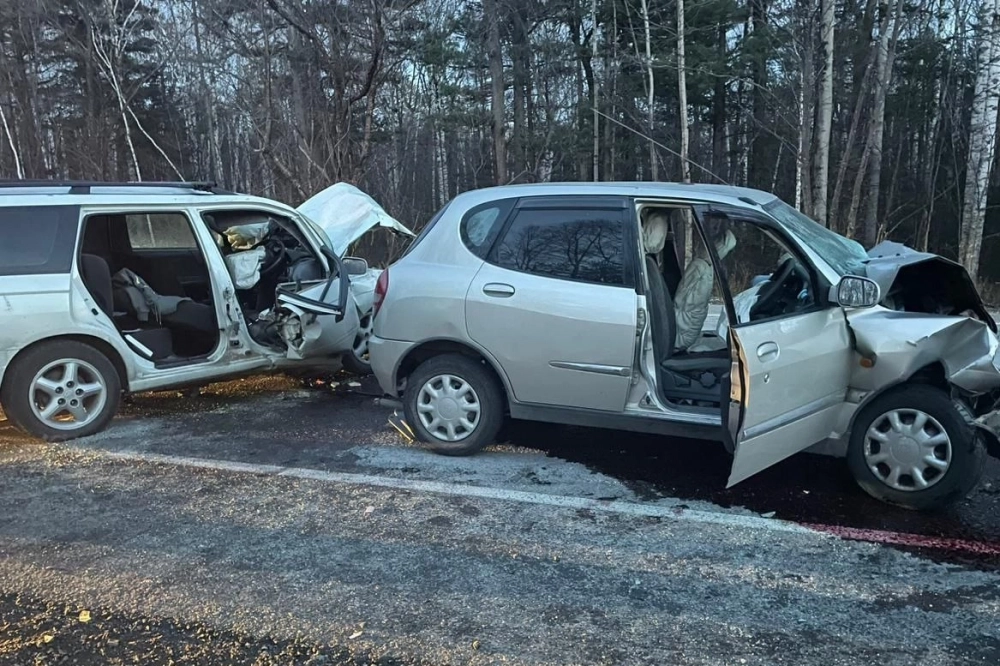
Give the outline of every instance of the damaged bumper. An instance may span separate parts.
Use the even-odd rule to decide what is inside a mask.
[[[1000,406],[985,414],[976,419],[975,424],[978,429],[983,432],[986,443],[987,451],[991,457],[1000,459]]]

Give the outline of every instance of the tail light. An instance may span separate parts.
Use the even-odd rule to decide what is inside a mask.
[[[383,303],[389,287],[389,270],[385,269],[380,275],[378,279],[375,287],[373,305],[373,317],[377,315]]]

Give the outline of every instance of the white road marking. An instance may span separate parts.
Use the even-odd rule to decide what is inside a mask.
[[[655,517],[687,522],[714,524],[728,527],[814,535],[835,538],[822,532],[790,522],[777,519],[766,519],[757,516],[687,509],[678,500],[670,503],[643,504],[620,500],[601,500],[574,496],[552,495],[492,487],[395,478],[383,476],[325,471],[320,470],[150,453],[128,450],[101,453],[115,459],[260,475],[268,475],[332,483],[378,487],[455,496],[597,511],[632,516]]]

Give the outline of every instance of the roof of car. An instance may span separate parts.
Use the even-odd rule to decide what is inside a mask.
[[[208,183],[112,183],[76,181],[0,181],[0,206],[85,205],[143,206],[156,205],[201,206],[218,204],[229,205],[261,204],[291,209],[286,204],[270,199],[220,190]]]
[[[615,195],[639,197],[672,197],[730,203],[756,204],[760,205],[768,203],[777,198],[774,194],[754,189],[720,184],[637,181],[633,182],[557,182],[505,185],[475,190],[461,194],[458,198],[472,197],[487,200],[497,198],[501,193],[506,197],[522,196],[577,195],[593,194],[602,195]]]

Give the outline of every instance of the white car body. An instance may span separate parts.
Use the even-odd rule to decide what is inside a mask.
[[[353,186],[339,184],[321,192],[297,209],[275,201],[187,184],[7,183],[0,190],[0,307],[0,383],[4,388],[6,413],[11,394],[20,399],[21,386],[11,390],[10,369],[26,351],[61,341],[82,342],[106,357],[116,369],[121,388],[131,392],[199,384],[257,371],[292,367],[320,371],[340,368],[342,355],[353,353],[359,336],[359,321],[371,311],[375,283],[381,271],[344,255],[347,248],[374,227],[389,227],[401,234],[414,235]],[[174,352],[187,336],[187,329],[169,329],[166,313],[125,330],[117,291],[102,298],[84,273],[105,264],[97,283],[104,285],[103,269],[114,275],[123,261],[146,281],[158,275],[162,284],[174,279],[184,287],[205,291],[200,303],[185,292],[168,295],[196,304],[198,314],[215,319],[217,342],[202,355],[181,358]],[[247,313],[245,294],[257,289],[265,253],[262,248],[244,251],[227,247],[211,221],[233,215],[279,221],[271,228],[294,241],[293,251],[313,269],[317,279],[278,284],[269,308]],[[143,219],[153,239],[160,223],[170,222],[184,232],[184,248],[135,247],[123,229],[133,234],[135,218]],[[166,327],[173,345],[170,355],[158,357],[149,345],[150,330]],[[269,322],[278,336],[263,343],[251,333],[251,316]],[[204,270],[202,283],[184,282],[183,271],[194,272]],[[73,429],[54,419],[49,425],[74,437]],[[285,247],[278,257],[290,261],[290,251]],[[345,290],[341,288],[342,272],[350,276]],[[119,234],[131,244],[123,252]],[[151,268],[150,278],[143,275],[143,265]],[[94,250],[103,241],[108,247]]]

